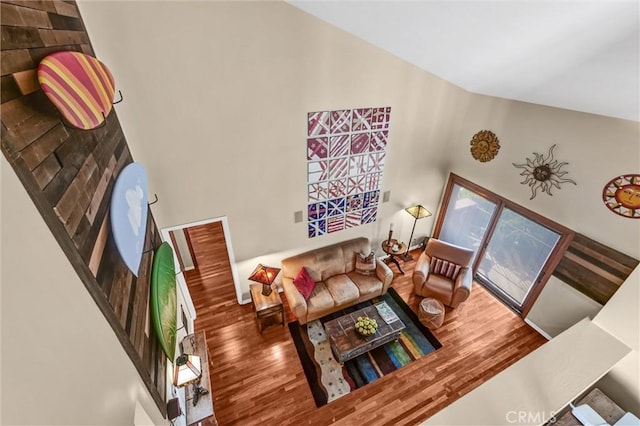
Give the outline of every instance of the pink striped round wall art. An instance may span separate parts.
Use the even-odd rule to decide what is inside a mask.
[[[112,108],[115,89],[114,79],[110,71],[102,62],[91,56],[82,53],[70,51],[60,51],[47,56],[41,61],[38,67],[38,80],[45,94],[57,108],[68,123],[75,127],[85,130],[93,129],[102,124]]]

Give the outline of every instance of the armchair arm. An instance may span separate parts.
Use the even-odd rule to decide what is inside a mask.
[[[306,301],[303,296],[298,290],[293,283],[293,279],[284,277],[283,276],[282,281],[283,292],[284,292],[291,310],[298,319],[301,324],[306,323],[307,313],[307,305]]]
[[[420,291],[429,273],[431,258],[423,251],[420,255],[417,261],[413,272],[412,279],[414,286],[414,290],[416,294],[420,294]]]
[[[468,267],[461,269],[454,285],[452,298],[450,307],[455,308],[461,303],[468,299],[470,295],[471,290],[472,286],[472,269]]]
[[[376,259],[376,276],[383,282],[382,294],[386,293],[392,281],[393,277],[393,273],[389,266],[379,259]]]

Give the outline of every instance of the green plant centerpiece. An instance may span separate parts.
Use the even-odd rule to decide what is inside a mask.
[[[366,317],[358,317],[355,323],[355,328],[357,332],[364,336],[373,335],[376,331],[378,327],[377,321],[374,318]]]

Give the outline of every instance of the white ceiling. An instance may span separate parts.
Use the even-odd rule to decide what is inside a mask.
[[[294,0],[289,3],[409,62],[471,92],[632,120],[640,121],[640,2],[636,0],[567,0],[545,1],[533,0],[457,1],[433,0],[411,1],[390,0],[384,1],[308,1]]]

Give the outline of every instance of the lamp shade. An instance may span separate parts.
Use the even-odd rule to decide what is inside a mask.
[[[271,285],[276,277],[280,271],[280,269],[259,264],[252,273],[248,279],[265,285]]]
[[[426,209],[426,208],[419,204],[405,209],[405,211],[409,213],[411,215],[416,219],[420,219],[431,216],[433,214]]]
[[[178,387],[182,387],[199,380],[202,374],[201,369],[201,361],[199,356],[193,355],[181,354],[176,360],[174,376],[174,385]]]

